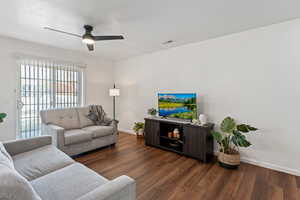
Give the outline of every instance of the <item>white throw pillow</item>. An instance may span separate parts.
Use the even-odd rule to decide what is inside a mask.
[[[5,200],[42,200],[34,190],[30,183],[15,170],[8,167],[4,165],[0,164],[0,200],[4,199]]]
[[[6,150],[3,144],[0,141],[0,164],[2,164],[12,169],[14,169],[14,167],[13,160],[9,154]]]

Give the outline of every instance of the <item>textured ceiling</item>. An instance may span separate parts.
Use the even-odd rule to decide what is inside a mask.
[[[0,34],[6,36],[46,44],[63,48],[83,51],[87,51],[86,47],[82,43],[78,38],[49,31],[42,29],[46,26],[82,35],[84,24],[90,24],[95,26],[94,34],[122,34],[127,38],[123,41],[108,41],[96,42],[95,51],[89,53],[104,57],[115,61],[163,49],[208,39],[228,34],[242,31],[300,17],[300,0],[294,0],[212,0],[210,1],[204,0],[108,0],[22,0],[12,0],[3,2],[0,8],[0,21],[1,25]],[[169,40],[174,40],[174,43],[166,44],[161,44]]]

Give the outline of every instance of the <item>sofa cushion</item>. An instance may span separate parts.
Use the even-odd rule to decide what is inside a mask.
[[[51,145],[47,145],[40,148],[35,149],[31,151],[26,152],[13,156],[14,164],[16,170],[23,176],[28,180],[30,181],[54,171],[74,163],[74,160],[69,157],[64,153],[59,150],[55,147]]]
[[[87,117],[89,113],[90,110],[89,107],[79,107],[81,108],[77,108],[78,116],[79,116],[80,128],[84,128],[85,127],[94,125],[94,122]]]
[[[15,170],[8,167],[0,164],[0,199],[7,200],[41,200],[41,199],[34,190],[30,183]]]
[[[13,161],[11,157],[7,151],[6,150],[3,144],[2,143],[1,141],[0,144],[0,164],[4,165],[12,169],[14,169],[14,166]]]
[[[74,130],[69,130],[65,131],[64,135],[65,139],[65,145],[76,144],[76,143],[80,143],[92,140],[92,133],[89,131],[88,131],[81,129],[72,129]]]
[[[114,131],[114,128],[111,126],[89,126],[82,129],[90,132],[93,134],[93,138],[104,137],[102,136],[112,135]]]
[[[48,124],[54,124],[63,128],[67,130],[71,129],[75,129],[80,128],[80,125],[78,115],[76,108],[68,108],[64,109],[55,109],[51,110],[41,111],[41,115],[43,123]]]
[[[108,182],[108,180],[100,175],[79,163],[75,163],[64,168],[51,173],[47,175],[34,180],[31,183],[33,187],[43,200],[73,200],[78,198],[91,191],[104,184]]]

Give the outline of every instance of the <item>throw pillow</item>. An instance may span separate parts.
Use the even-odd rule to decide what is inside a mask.
[[[41,200],[41,199],[35,191],[29,182],[23,177],[15,170],[9,168],[4,165],[0,164],[0,199],[9,200]]]
[[[6,150],[3,144],[0,141],[0,164],[4,165],[12,169],[14,169],[14,167],[13,160],[9,154]]]

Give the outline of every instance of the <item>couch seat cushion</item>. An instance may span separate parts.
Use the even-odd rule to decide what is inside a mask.
[[[67,156],[66,154],[59,150],[55,147],[51,145],[48,145],[43,147],[39,148],[13,156],[14,164],[15,169],[24,177],[28,180],[30,181],[37,178],[45,175],[56,170],[57,170],[74,163],[74,160]]]
[[[90,132],[91,132],[93,136],[93,138],[104,137],[102,136],[112,135],[114,131],[113,127],[111,126],[89,126],[82,129]]]
[[[75,163],[64,168],[51,173],[47,175],[34,180],[31,183],[33,187],[43,200],[73,200],[78,198],[91,191],[104,184],[108,182],[107,179],[99,175],[95,172],[79,163]]]
[[[65,131],[64,135],[65,137],[65,145],[67,145],[79,143],[88,141],[92,140],[92,133],[89,131],[88,131],[81,129],[72,129],[74,130],[69,130]]]

